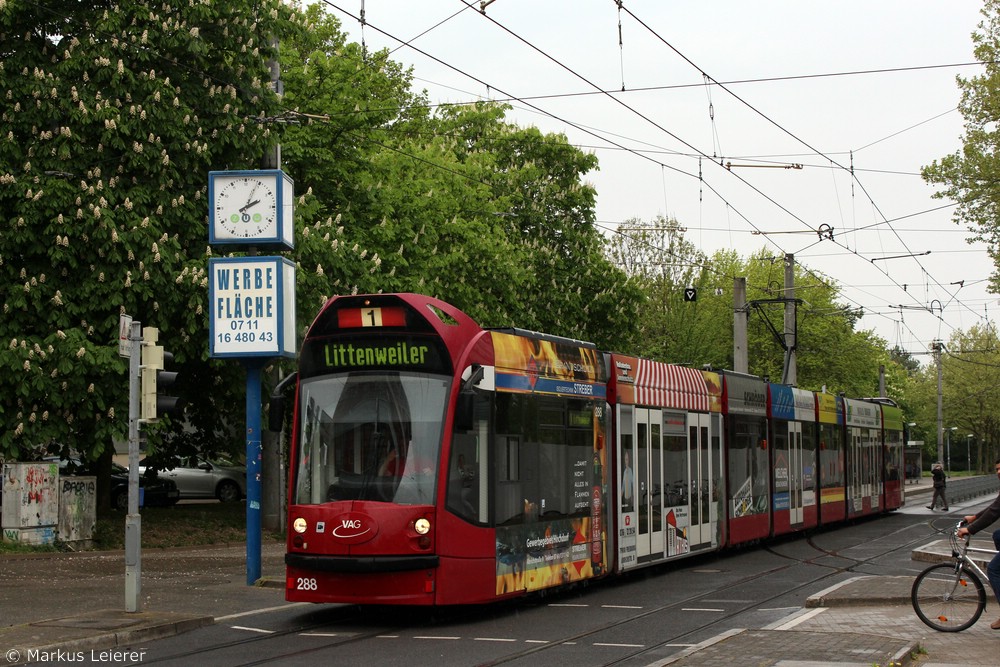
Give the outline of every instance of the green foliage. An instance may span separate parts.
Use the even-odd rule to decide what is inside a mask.
[[[772,258],[760,253],[744,260],[728,249],[707,258],[684,238],[680,221],[660,218],[647,223],[637,219],[622,224],[610,250],[610,257],[633,277],[647,297],[639,324],[638,354],[664,361],[719,368],[733,368],[733,336],[734,282],[737,277],[745,278],[748,306],[747,345],[750,372],[782,383],[786,357],[783,342],[785,298],[784,279],[784,258]],[[797,386],[818,390],[825,386],[830,391],[861,397],[877,395],[880,365],[886,367],[888,395],[899,398],[909,391],[906,369],[886,351],[884,342],[869,331],[856,331],[857,314],[837,302],[837,288],[827,279],[796,267],[794,275],[797,329]],[[696,302],[684,301],[684,290],[693,286],[698,294]]]
[[[997,110],[1000,105],[1000,1],[984,0],[981,12],[984,18],[972,36],[975,58],[982,63],[981,73],[969,78],[958,76],[957,82],[962,94],[959,110],[965,119],[965,131],[961,149],[923,168],[922,174],[925,181],[942,187],[934,196],[959,202],[954,214],[954,222],[968,226],[974,240],[985,241],[995,266],[1000,268],[1000,191],[996,186],[1000,173],[1000,127],[997,123]],[[1000,271],[995,271],[991,278],[991,292],[1000,291]]]
[[[644,296],[641,317],[636,320],[638,331],[628,350],[642,356],[681,364],[726,366],[731,353],[720,350],[719,326],[727,315],[716,307],[719,301],[714,298],[715,274],[705,270],[706,257],[684,238],[679,221],[660,216],[647,223],[637,218],[625,221],[618,229],[608,248],[609,258],[627,273]],[[684,301],[684,290],[689,287],[698,289],[699,299],[693,302]]]
[[[1000,453],[1000,417],[1000,392],[995,381],[997,370],[1000,366],[1000,347],[996,331],[991,327],[974,327],[969,330],[954,332],[940,356],[941,384],[941,428],[946,431],[957,426],[951,437],[953,466],[957,459],[955,453],[957,449],[964,451],[969,444],[973,445],[972,459],[978,470],[988,473],[992,471],[992,464]],[[913,419],[918,424],[920,437],[933,446],[935,459],[938,438],[937,402],[938,370],[936,360],[920,373],[913,392],[915,397]],[[961,459],[968,461],[969,457],[966,453]]]
[[[128,2],[112,7],[106,3],[26,2],[7,0],[0,16],[0,92],[4,97],[0,158],[0,266],[3,312],[0,322],[0,397],[0,455],[10,456],[51,441],[78,448],[92,458],[127,431],[126,361],[117,356],[118,319],[121,312],[161,329],[161,339],[194,382],[213,375],[206,363],[206,174],[211,169],[254,166],[267,145],[276,140],[264,119],[277,113],[277,100],[266,86],[269,37],[293,33],[292,13],[276,0],[223,2]],[[198,406],[214,411],[207,399]]]
[[[346,41],[337,21],[314,6],[306,11],[314,29],[281,49],[286,68],[284,103],[300,112],[299,123],[287,129],[282,150],[287,168],[325,221],[305,228],[296,251],[300,266],[298,293],[300,308],[310,313],[335,293],[413,291],[444,298],[486,326],[517,326],[591,340],[603,346],[614,346],[626,338],[640,296],[623,273],[603,257],[604,240],[593,225],[596,193],[581,178],[597,165],[595,158],[569,145],[565,137],[517,127],[506,121],[507,106],[489,103],[443,107],[430,114],[425,98],[410,92],[410,77],[383,52],[367,53]]]
[[[117,356],[118,319],[122,312],[161,330],[160,343],[175,354],[179,393],[189,398],[185,426],[168,422],[149,429],[154,447],[233,449],[242,419],[243,370],[237,364],[207,358],[207,183],[209,170],[255,168],[270,146],[280,141],[284,168],[296,182],[297,305],[300,331],[329,297],[342,292],[419,291],[448,299],[487,325],[535,328],[621,348],[634,337],[641,294],[633,281],[604,257],[604,240],[593,225],[596,192],[582,181],[597,159],[569,145],[565,138],[506,122],[506,107],[494,103],[429,111],[424,97],[411,91],[411,76],[384,52],[370,53],[346,41],[338,22],[314,4],[301,13],[276,0],[92,3],[0,1],[0,90],[5,97],[0,138],[0,270],[4,319],[0,323],[0,456],[13,458],[38,445],[52,443],[108,463],[111,440],[124,439],[127,426],[126,360]],[[268,86],[273,39],[279,40],[284,97],[278,98]]]

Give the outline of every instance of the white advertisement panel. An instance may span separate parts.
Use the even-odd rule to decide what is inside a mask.
[[[210,357],[225,358],[271,356],[294,357],[296,353],[295,342],[295,265],[284,257],[257,257],[214,258],[209,260],[210,283],[209,288],[210,318]]]

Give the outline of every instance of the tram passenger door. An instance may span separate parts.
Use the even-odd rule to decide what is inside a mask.
[[[638,483],[637,498],[638,523],[637,556],[642,559],[653,554],[658,557],[664,553],[663,491],[662,464],[663,459],[661,431],[661,411],[641,408],[636,410],[636,478]]]
[[[869,510],[876,511],[881,508],[881,500],[883,493],[883,486],[882,473],[884,466],[882,461],[879,430],[873,429],[867,429],[866,447],[868,463],[868,474],[869,486],[867,495],[870,503]]]
[[[688,539],[692,549],[712,543],[716,533],[713,523],[713,510],[718,500],[716,496],[720,491],[715,483],[717,472],[714,468],[715,459],[710,435],[710,414],[688,413],[689,476],[690,490],[690,523]]]
[[[862,472],[863,468],[861,436],[860,428],[855,427],[848,427],[848,478],[847,482],[848,494],[848,512],[852,515],[861,513],[863,509],[863,479]]]
[[[804,522],[803,511],[803,488],[804,480],[802,423],[793,421],[788,422],[789,430],[788,436],[789,458],[789,491],[790,515],[789,519],[791,526],[799,526]]]

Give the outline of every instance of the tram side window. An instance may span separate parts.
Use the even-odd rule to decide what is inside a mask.
[[[494,521],[497,526],[523,523],[527,503],[525,485],[533,482],[531,472],[522,458],[523,444],[526,438],[535,437],[534,430],[530,428],[535,422],[534,414],[529,403],[524,396],[512,394],[497,393],[495,398],[496,412],[496,442],[494,461],[497,483]]]
[[[540,420],[537,467],[538,475],[537,495],[533,500],[536,504],[536,510],[539,517],[553,517],[569,515],[570,503],[566,491],[571,485],[570,455],[567,436],[565,410],[558,399],[541,399]]]
[[[738,517],[762,513],[768,511],[768,467],[764,419],[738,416],[733,417],[733,438],[730,446],[729,489],[732,515]]]
[[[844,471],[842,458],[843,450],[841,442],[842,436],[838,425],[823,424],[820,428],[820,459],[821,473],[820,477],[821,487],[825,489],[832,489],[844,487]]]
[[[901,476],[900,472],[903,468],[902,455],[903,457],[902,431],[892,431],[886,430],[886,437],[885,455],[886,475],[886,479],[892,481],[899,480]]]
[[[686,415],[674,413],[665,413],[663,417],[664,481],[666,488],[665,505],[669,507],[687,506],[688,501],[689,479],[688,460],[688,447],[685,427],[686,423]]]
[[[817,477],[814,468],[816,445],[816,432],[815,428],[812,424],[806,423],[802,429],[802,472],[803,476],[802,481],[803,488],[807,490],[815,490],[817,483]]]
[[[519,461],[520,447],[520,438],[512,435],[497,435],[495,451],[495,466],[497,481],[497,488],[494,520],[496,525],[504,525],[514,523],[519,523],[523,514],[523,505],[520,481],[520,465]]]
[[[486,446],[488,442],[490,405],[488,394],[477,392],[474,405],[474,416],[471,430],[456,430],[453,435],[448,472],[447,498],[446,505],[449,510],[467,520],[481,525],[486,523],[488,518],[488,484]],[[507,466],[500,474],[501,478],[509,472],[510,460],[505,455]]]
[[[497,503],[495,519],[497,525],[524,523],[545,519],[562,518],[589,513],[593,470],[594,413],[592,404],[582,400],[513,394],[497,394],[497,444],[495,454],[497,477]]]

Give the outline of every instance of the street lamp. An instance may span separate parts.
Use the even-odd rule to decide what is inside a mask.
[[[971,442],[972,434],[966,434],[966,470],[971,472]]]
[[[949,474],[951,473],[950,462],[950,433],[958,429],[958,426],[946,429],[947,442],[946,451],[946,467]]]

